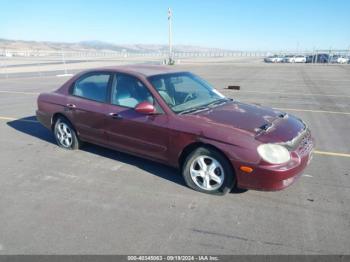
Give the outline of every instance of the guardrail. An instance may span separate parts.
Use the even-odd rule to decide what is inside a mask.
[[[132,63],[137,62],[164,63],[168,57],[168,52],[164,51],[151,52],[103,51],[56,51],[34,50],[6,50],[2,49],[0,52],[0,78],[6,78],[20,75],[39,76],[44,76],[52,74],[63,75],[68,75],[78,68],[71,64],[77,63],[92,62],[98,61],[102,63]],[[263,61],[263,58],[272,55],[315,55],[321,54],[350,56],[350,50],[316,50],[310,51],[306,50],[302,51],[227,51],[221,51],[215,50],[203,52],[179,52],[175,50],[173,53],[173,59],[177,62],[182,63],[186,61],[202,61],[201,57],[208,61],[224,58],[233,58],[228,61],[235,61],[235,59],[240,57],[253,58],[255,62],[260,60]],[[47,70],[46,66],[50,67],[51,73]],[[236,61],[242,61],[240,58]],[[31,66],[31,70],[28,69]]]
[[[119,57],[123,58],[132,57],[162,57],[166,58],[170,55],[167,51],[153,52],[123,52],[101,51],[96,52],[94,51],[65,51],[61,52],[53,51],[44,51],[22,50],[21,51],[15,50],[0,50],[0,56],[5,57],[59,57],[63,56],[67,58],[84,58],[89,57],[93,58],[98,57]],[[197,52],[191,51],[187,52],[181,51],[174,51],[172,55],[177,58],[194,57],[263,57],[272,53],[268,51],[207,51],[203,52],[199,51]]]
[[[2,49],[0,52],[0,56],[5,57],[59,57],[74,58],[117,57],[125,58],[130,57],[168,57],[169,55],[168,51],[141,52],[117,51],[92,51],[88,50],[84,51],[62,51],[40,50],[18,50]],[[294,50],[265,51],[220,51],[216,50],[210,51],[173,51],[173,57],[179,58],[192,57],[263,57],[271,55],[291,55],[295,54],[302,55],[310,55],[322,53],[350,56],[350,50],[329,49],[327,50],[302,50],[298,51]]]

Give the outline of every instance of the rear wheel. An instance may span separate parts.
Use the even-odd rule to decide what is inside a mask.
[[[234,173],[230,164],[226,158],[222,154],[216,150],[209,148],[204,147],[200,147],[195,149],[192,153],[188,155],[183,166],[182,173],[185,181],[188,186],[193,189],[201,192],[211,194],[222,195],[226,193],[231,190],[234,184],[235,178]]]
[[[73,150],[79,149],[80,145],[80,143],[74,128],[72,126],[69,121],[62,117],[60,117],[56,120],[54,128],[54,134],[57,144],[64,149]]]

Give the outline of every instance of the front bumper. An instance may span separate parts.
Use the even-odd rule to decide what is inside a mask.
[[[314,143],[314,139],[310,138],[309,143],[301,145],[297,150],[291,152],[291,160],[287,163],[283,165],[273,165],[265,163],[260,164],[254,167],[253,173],[246,173],[242,171],[238,168],[236,168],[237,182],[237,187],[241,188],[258,190],[269,191],[276,191],[281,190],[289,186],[295,182],[299,177],[303,171],[309,164],[312,158]],[[238,166],[242,165],[247,165],[244,163],[239,163]],[[236,162],[234,166],[237,166]]]

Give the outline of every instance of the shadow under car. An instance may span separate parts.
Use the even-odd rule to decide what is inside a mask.
[[[84,143],[84,144],[80,150],[82,150],[99,156],[109,158],[129,165],[133,165],[151,174],[162,178],[177,184],[184,186],[186,186],[182,177],[180,173],[177,169],[149,160],[117,151],[117,154],[116,151],[99,146],[88,143]],[[7,122],[7,125],[14,129],[18,131],[42,140],[46,142],[51,143],[56,145],[56,142],[52,133],[38,122],[35,116],[30,116],[19,119]],[[234,188],[230,193],[242,193],[248,191],[243,189]]]

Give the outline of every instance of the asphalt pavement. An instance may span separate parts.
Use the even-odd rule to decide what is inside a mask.
[[[38,75],[33,77],[17,76],[8,78],[0,75],[0,254],[350,254],[350,65],[318,65],[243,63],[223,64],[190,64],[177,66],[202,76],[226,95],[244,102],[260,104],[284,110],[301,118],[308,124],[316,139],[316,151],[312,162],[297,182],[285,190],[276,192],[236,191],[221,197],[198,193],[186,187],[180,174],[175,169],[146,160],[92,145],[88,145],[79,151],[66,151],[56,146],[52,134],[35,120],[36,99],[39,92],[54,90],[66,81],[66,77]],[[225,89],[229,85],[240,85],[240,91]]]

